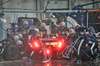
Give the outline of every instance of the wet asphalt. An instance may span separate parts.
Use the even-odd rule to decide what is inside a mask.
[[[26,65],[29,66],[100,66],[100,60],[96,61],[97,62],[89,61],[83,61],[79,64],[78,65],[76,61],[75,61],[64,59],[56,60],[54,59],[53,61],[53,59],[49,61],[48,62],[40,60],[35,60],[31,62],[33,63]]]
[[[43,61],[43,59],[40,59],[32,60],[32,63],[30,64],[28,63],[28,59],[22,59],[24,60],[20,60],[8,61],[2,61],[0,62],[0,66],[100,66],[100,60],[99,58],[96,62],[90,61],[83,61],[79,64],[77,64],[77,62],[72,60],[66,59],[52,59],[48,61]]]

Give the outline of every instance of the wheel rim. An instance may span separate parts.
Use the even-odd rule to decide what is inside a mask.
[[[18,56],[18,52],[19,53],[17,48],[15,46],[11,46],[11,48],[9,50],[9,54],[10,58],[14,59]]]

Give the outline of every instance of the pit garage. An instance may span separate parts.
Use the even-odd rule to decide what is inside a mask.
[[[0,66],[99,66],[100,64],[100,0],[53,0],[0,0]]]

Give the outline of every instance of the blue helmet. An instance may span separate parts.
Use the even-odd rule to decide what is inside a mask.
[[[73,24],[72,27],[74,29],[74,31],[77,26],[77,24]]]
[[[16,43],[16,45],[20,47],[21,46],[23,46],[23,44],[21,40],[18,40]]]
[[[14,35],[13,38],[16,42],[17,41],[19,40],[19,37],[16,35]]]
[[[20,39],[24,38],[22,37],[24,36],[20,33],[18,33],[19,40]]]
[[[65,22],[61,22],[60,25],[61,26],[65,26]]]
[[[34,31],[37,33],[39,33],[39,29],[38,28],[34,28]]]
[[[70,29],[69,33],[71,34],[75,34],[75,33],[74,29]]]

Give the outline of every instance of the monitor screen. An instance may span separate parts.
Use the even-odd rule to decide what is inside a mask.
[[[29,26],[35,25],[33,26],[40,25],[40,23],[38,19],[39,18],[33,18],[23,17],[19,17],[18,20],[18,24],[19,26],[23,25],[25,21],[27,21]]]
[[[27,21],[29,26],[33,25],[33,19],[22,19],[21,22],[22,20],[22,26],[26,20]]]

